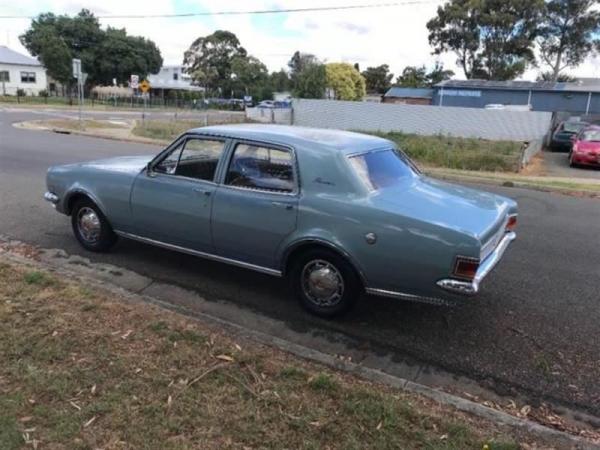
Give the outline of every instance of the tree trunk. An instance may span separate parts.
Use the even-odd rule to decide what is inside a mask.
[[[557,54],[554,66],[552,70],[552,80],[553,82],[557,82],[560,74],[560,68],[562,57],[562,50]]]

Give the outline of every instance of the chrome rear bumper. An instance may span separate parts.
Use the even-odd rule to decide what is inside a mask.
[[[445,290],[456,294],[467,295],[475,295],[479,290],[479,284],[484,279],[500,260],[511,242],[516,238],[516,233],[511,231],[506,233],[505,235],[496,247],[484,261],[480,265],[475,277],[472,281],[463,281],[451,278],[439,280],[436,284]]]

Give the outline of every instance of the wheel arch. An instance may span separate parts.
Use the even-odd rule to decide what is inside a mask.
[[[290,271],[291,266],[293,262],[298,256],[307,251],[314,249],[325,249],[333,252],[347,261],[357,274],[363,287],[364,288],[368,287],[366,276],[360,266],[350,254],[332,242],[319,238],[306,238],[291,244],[286,250],[283,255],[281,269],[283,276],[287,275]]]
[[[101,203],[96,197],[85,190],[79,188],[73,190],[69,192],[65,199],[64,203],[65,207],[65,212],[67,215],[71,215],[73,207],[78,200],[83,199],[87,199],[94,203],[100,210],[106,219],[107,215],[105,209]]]

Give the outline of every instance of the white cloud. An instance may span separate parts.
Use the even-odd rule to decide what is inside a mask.
[[[380,8],[311,12],[285,14],[221,16],[181,18],[131,19],[101,19],[102,26],[125,27],[130,34],[144,36],[157,42],[166,64],[181,63],[184,52],[194,39],[218,29],[228,29],[236,34],[248,52],[260,58],[273,71],[285,66],[295,50],[314,54],[325,61],[359,62],[361,68],[386,63],[397,76],[406,65],[424,65],[432,67],[437,58],[461,78],[463,72],[455,66],[455,55],[432,56],[427,37],[426,21],[433,16],[440,1],[420,4]],[[183,11],[176,7],[185,1],[185,11],[256,10],[260,9],[316,7],[367,3],[363,0],[304,0],[300,2],[292,0],[223,0],[219,1],[185,0],[134,2],[119,0],[98,0],[84,1],[62,0],[21,0],[17,3],[0,5],[0,15],[34,15],[44,11],[73,14],[84,7],[100,15],[147,14],[170,14]],[[17,37],[29,27],[29,20],[0,19],[0,42],[25,53]],[[600,76],[600,59],[592,59],[569,73],[581,76]],[[534,79],[538,70],[529,70],[523,78]]]

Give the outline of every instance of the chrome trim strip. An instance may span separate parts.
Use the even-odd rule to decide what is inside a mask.
[[[59,199],[59,197],[55,194],[51,192],[47,191],[48,192],[45,192],[43,197],[44,197],[45,200],[50,202],[54,204],[58,203]]]
[[[451,305],[455,303],[451,301],[438,298],[421,296],[395,291],[373,288],[366,288],[365,291],[367,294],[403,300],[411,301],[415,302],[432,304],[437,305]]]
[[[440,287],[450,292],[465,295],[475,295],[479,290],[479,285],[481,282],[497,264],[510,244],[516,237],[516,232],[507,232],[495,249],[480,265],[475,277],[472,281],[462,281],[454,279],[445,279],[439,280],[436,284]]]
[[[252,270],[281,278],[282,272],[278,270],[265,267],[216,255],[195,250],[175,245],[133,234],[116,230],[113,232],[122,237],[127,238],[164,248],[200,257],[207,259],[232,265]]]

